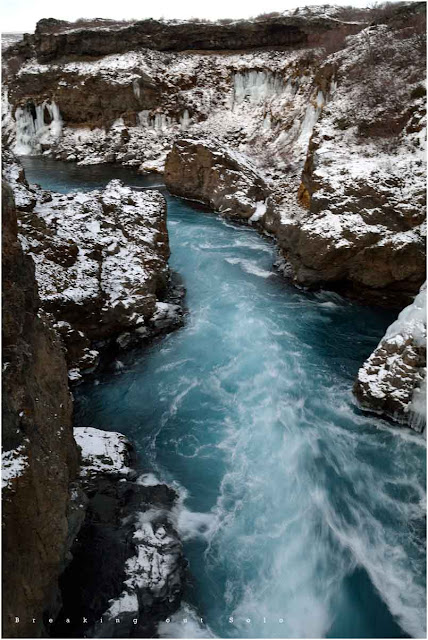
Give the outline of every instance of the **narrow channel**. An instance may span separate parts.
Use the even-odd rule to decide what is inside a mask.
[[[377,344],[394,315],[381,309],[361,306],[328,292],[310,293],[295,289],[273,270],[275,245],[248,227],[238,226],[163,192],[167,196],[172,269],[179,273],[187,290],[188,315],[184,327],[143,349],[122,354],[111,370],[78,387],[75,394],[76,424],[123,432],[137,447],[143,471],[177,488],[182,499],[177,518],[192,576],[183,611],[193,611],[193,624],[183,625],[181,613],[159,630],[165,637],[203,637],[210,634],[221,637],[420,637],[424,635],[425,607],[424,503],[425,499],[425,440],[419,435],[358,410],[350,390],[358,368]],[[162,179],[141,177],[126,169],[109,166],[79,167],[40,158],[22,158],[28,179],[54,191],[89,190],[117,177],[134,186],[159,186]]]

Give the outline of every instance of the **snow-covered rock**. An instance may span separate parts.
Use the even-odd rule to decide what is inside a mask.
[[[373,411],[385,414],[401,423],[406,424],[418,432],[424,430],[426,423],[426,353],[427,323],[426,316],[427,292],[425,284],[413,302],[400,313],[397,320],[391,325],[376,349],[359,370],[354,391],[362,406]]]
[[[132,454],[132,448],[128,440],[121,433],[104,431],[90,427],[76,427],[74,430],[74,437],[81,450],[81,476],[88,476],[103,473],[110,475],[119,475],[123,477],[128,476],[133,472],[129,465],[133,463]]]
[[[125,638],[137,633],[142,637],[153,637],[158,622],[172,614],[180,605],[186,574],[186,565],[180,539],[174,526],[177,495],[173,489],[161,483],[151,474],[139,478],[135,467],[137,458],[132,445],[123,434],[88,427],[76,427],[73,435],[81,451],[81,466],[79,483],[73,489],[72,498],[86,509],[85,519],[71,550],[72,559],[67,569],[68,577],[77,588],[63,594],[65,610],[75,607],[79,610],[84,610],[89,622],[83,625],[81,616],[72,617],[72,625],[64,627],[77,637],[89,633],[91,637],[116,637],[118,631]],[[97,566],[97,571],[86,571],[88,566]]]
[[[28,466],[28,457],[25,453],[25,445],[21,445],[14,449],[2,452],[1,464],[2,468],[1,471],[2,489],[7,488],[13,488],[13,481],[18,477],[22,475]]]
[[[111,181],[105,189],[67,195],[44,192],[27,184],[21,167],[6,154],[5,175],[17,195],[19,216],[19,237],[25,252],[33,258],[36,268],[36,277],[43,308],[53,315],[56,329],[63,339],[66,347],[71,381],[78,382],[82,372],[90,372],[96,367],[99,359],[99,349],[91,347],[94,341],[115,339],[125,333],[129,334],[128,345],[137,339],[147,338],[178,325],[182,315],[178,307],[162,301],[169,284],[168,258],[169,252],[165,198],[157,191],[132,189],[115,180]]]

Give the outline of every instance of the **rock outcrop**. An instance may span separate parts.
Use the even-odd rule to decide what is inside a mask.
[[[71,379],[78,382],[82,372],[92,371],[99,361],[99,348],[93,348],[94,342],[113,341],[120,347],[128,346],[135,341],[148,338],[178,326],[182,315],[180,306],[163,301],[170,283],[168,264],[169,252],[165,199],[159,192],[147,190],[141,191],[134,190],[115,180],[102,190],[66,195],[52,193],[30,188],[18,166],[14,163],[7,165],[5,171],[19,199],[19,232],[25,250],[34,260],[42,308],[53,316],[55,327],[64,340]]]
[[[109,24],[100,23],[91,25],[89,21],[83,27],[64,21],[49,19],[39,21],[34,35],[26,35],[24,42],[9,49],[9,55],[29,56],[34,51],[41,62],[51,61],[66,56],[90,56],[95,57],[145,48],[164,51],[209,50],[232,50],[253,49],[265,47],[291,47],[302,46],[308,43],[309,36],[327,31],[337,26],[335,18],[326,14],[311,14],[304,16],[296,14],[292,15],[279,15],[257,20],[237,20],[224,23],[203,21],[164,21],[151,19],[129,23]],[[348,33],[355,29],[355,24],[348,23]]]
[[[186,574],[186,566],[180,541],[172,522],[172,512],[177,496],[170,487],[152,481],[146,482],[144,475],[139,477],[135,469],[136,455],[129,441],[119,433],[101,431],[93,428],[84,427],[74,429],[76,441],[81,449],[82,461],[79,486],[88,497],[85,521],[72,548],[73,559],[60,579],[64,605],[51,631],[51,635],[64,637],[154,637],[158,622],[172,614],[180,605]]]
[[[56,613],[61,605],[57,579],[67,560],[69,485],[77,473],[78,457],[72,431],[72,404],[68,386],[67,369],[60,341],[41,311],[32,258],[24,254],[17,238],[17,222],[13,195],[8,185],[3,183],[2,209],[3,326],[3,450],[2,458],[3,508],[3,637],[39,637],[46,634],[46,611]]]
[[[376,349],[360,369],[354,387],[354,391],[363,408],[386,415],[403,424],[407,424],[417,431],[423,431],[426,424],[426,341],[427,337],[426,308],[426,283],[412,304],[407,307],[399,314],[398,318],[389,328]]]
[[[173,193],[184,198],[200,201],[222,214],[233,218],[256,221],[261,219],[266,210],[269,191],[265,183],[248,161],[229,149],[222,149],[209,142],[187,139],[180,139],[175,142],[171,151],[166,160],[164,176],[167,188]]]

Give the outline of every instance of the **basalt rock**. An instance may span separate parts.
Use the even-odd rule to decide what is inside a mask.
[[[94,57],[146,48],[163,51],[208,50],[238,50],[277,46],[278,47],[301,46],[307,44],[309,34],[322,33],[337,26],[337,22],[327,17],[320,16],[311,18],[296,16],[278,16],[254,21],[246,20],[232,21],[228,24],[213,23],[200,21],[162,21],[150,19],[122,25],[86,25],[83,29],[64,21],[42,20],[37,24],[35,35],[27,37],[25,46],[12,47],[8,54],[28,55],[29,51],[34,50],[41,63],[68,56],[90,56]]]
[[[396,321],[389,327],[384,337],[375,350],[360,369],[354,387],[354,392],[363,408],[385,415],[418,431],[424,431],[426,420],[426,284],[413,302],[403,310]]]
[[[18,231],[15,206],[11,189],[3,182],[2,213],[3,217],[3,433],[3,637],[38,637],[46,635],[44,616],[48,610],[55,614],[61,604],[57,579],[67,560],[69,487],[77,472],[77,451],[72,432],[72,403],[68,388],[67,369],[60,341],[41,312],[33,262],[29,255],[25,255],[17,238]]]
[[[72,549],[73,559],[60,579],[64,606],[50,632],[53,637],[154,637],[158,621],[171,615],[180,605],[186,573],[186,566],[179,538],[172,522],[172,512],[177,496],[172,489],[162,484],[144,485],[144,476],[140,481],[135,470],[136,457],[134,449],[126,438],[120,434],[91,428],[76,428],[74,434],[83,454],[79,486],[88,497],[86,518]]]
[[[26,208],[19,211],[19,230],[26,252],[31,255],[36,265],[36,275],[43,309],[53,317],[57,331],[64,339],[71,380],[79,382],[81,374],[93,370],[98,363],[99,349],[92,347],[94,341],[107,343],[116,339],[121,346],[127,346],[135,339],[145,339],[180,325],[182,313],[178,305],[163,300],[170,286],[170,276],[168,267],[169,247],[166,219],[166,205],[164,197],[157,191],[136,191],[114,180],[104,190],[70,195],[50,194],[16,180],[23,176],[18,169],[12,171],[10,163],[5,169],[13,187],[18,190],[24,205],[27,201],[20,191],[31,195],[32,210]]]
[[[211,142],[186,139],[179,139],[175,143],[166,160],[164,177],[166,185],[171,192],[182,197],[200,201],[222,214],[239,219],[259,221],[266,211],[267,201],[269,194],[268,187],[249,162],[241,158],[231,150],[227,150],[216,145]]]

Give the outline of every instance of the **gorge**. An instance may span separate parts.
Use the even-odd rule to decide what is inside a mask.
[[[425,307],[424,127],[423,68],[414,18],[420,19],[423,4],[404,4],[368,25],[339,15],[334,8],[299,10],[293,15],[222,27],[181,23],[83,26],[47,21],[6,52],[7,92],[3,113],[4,175],[15,195],[19,237],[26,255],[34,260],[41,308],[61,345],[73,391],[75,427],[88,434],[123,433],[139,454],[130,476],[118,476],[112,453],[94,488],[85,489],[86,439],[83,443],[79,489],[91,496],[74,526],[90,532],[94,517],[104,518],[103,495],[115,496],[116,521],[127,517],[132,545],[119,546],[124,570],[89,613],[110,613],[109,636],[224,637],[420,637],[424,632],[425,602],[425,443],[420,433],[425,425],[426,316]],[[57,575],[64,570],[55,633],[71,637],[64,621],[70,601],[64,576],[76,575],[86,553],[67,542],[73,557],[57,566]],[[239,33],[245,34],[247,51],[221,51]],[[271,29],[283,34],[266,49],[266,34]],[[144,624],[135,631],[132,620],[144,612]],[[68,581],[92,597],[91,586]],[[152,581],[156,566],[172,567]],[[394,98],[384,88],[394,74]],[[21,484],[19,471],[11,480],[12,491]],[[92,619],[91,636],[102,633]],[[378,52],[374,62],[367,57],[373,48]],[[116,37],[124,28],[129,40]],[[114,627],[115,615],[125,627]]]

